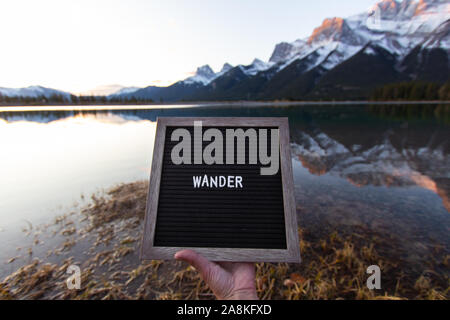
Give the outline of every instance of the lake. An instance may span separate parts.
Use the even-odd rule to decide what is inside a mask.
[[[289,117],[291,146],[299,227],[314,231],[312,238],[335,231],[379,239],[383,245],[378,248],[381,253],[408,267],[405,271],[419,275],[430,268],[430,259],[445,259],[444,263],[433,264],[434,271],[448,278],[448,257],[450,253],[450,118],[448,105],[266,105],[249,105],[174,106],[129,107],[91,107],[87,110],[74,110],[70,107],[43,108],[39,110],[17,107],[0,110],[0,240],[2,244],[0,254],[0,276],[11,272],[17,265],[4,264],[24,242],[23,229],[52,221],[55,217],[88,204],[93,193],[100,194],[114,185],[148,179],[150,171],[157,116],[197,117]]]

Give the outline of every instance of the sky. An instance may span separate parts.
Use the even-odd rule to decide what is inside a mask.
[[[23,87],[31,85],[39,85],[77,93],[85,92],[100,86],[116,84],[143,87],[150,85],[165,86],[192,75],[198,66],[208,64],[217,72],[226,61],[233,65],[251,63],[255,57],[267,61],[277,43],[306,37],[328,17],[345,17],[363,12],[374,4],[377,0],[280,0],[276,1],[256,0],[159,0],[75,0],[0,0],[0,13],[1,46],[0,53],[0,87]]]

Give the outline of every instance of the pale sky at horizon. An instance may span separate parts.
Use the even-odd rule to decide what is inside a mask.
[[[250,63],[255,58],[267,61],[277,43],[306,37],[328,17],[345,17],[363,12],[378,1],[374,0],[352,0],[342,1],[322,0],[306,1],[284,0],[279,1],[233,0],[222,1],[200,0],[181,1],[105,0],[94,1],[82,0],[75,1],[57,0],[1,0],[0,5],[0,27],[2,31],[0,57],[0,87],[23,87],[31,85],[39,85],[77,93],[89,90],[99,86],[117,84],[128,86],[168,85],[190,75],[199,66],[208,64],[217,72],[226,61],[233,65]]]

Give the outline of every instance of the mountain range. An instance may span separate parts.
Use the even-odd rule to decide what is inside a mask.
[[[365,99],[378,86],[389,83],[405,81],[428,81],[442,83],[449,80],[450,27],[450,2],[443,0],[404,0],[400,2],[393,0],[385,0],[377,3],[367,12],[346,18],[330,18],[323,21],[322,25],[316,28],[308,38],[277,44],[268,62],[256,59],[248,66],[240,65],[234,67],[227,64],[216,74],[208,65],[198,68],[194,76],[167,87],[150,86],[125,95],[125,97],[150,98],[156,101],[207,100],[224,100],[325,99]]]
[[[346,18],[328,18],[306,38],[290,42],[282,42],[276,45],[270,58],[267,62],[256,59],[249,65],[239,65],[235,66],[225,63],[219,72],[214,72],[208,64],[198,68],[195,75],[166,87],[150,86],[144,88],[122,87],[106,97],[129,99],[134,98],[168,102],[187,101],[236,100],[266,100],[289,99],[296,100],[367,99],[375,88],[390,83],[409,81],[419,81],[441,83],[449,81],[450,67],[450,3],[446,0],[384,0],[376,3],[369,11]],[[0,88],[0,94],[8,96],[26,95],[33,96],[59,94],[66,96],[70,93],[36,86],[18,89]]]

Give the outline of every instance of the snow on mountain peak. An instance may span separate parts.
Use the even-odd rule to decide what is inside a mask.
[[[210,78],[214,76],[215,74],[214,72],[209,65],[203,65],[205,66],[198,67],[196,73],[197,76],[205,77],[206,78]]]
[[[240,66],[240,69],[247,75],[253,76],[262,71],[264,71],[268,69],[275,64],[272,62],[265,62],[259,59],[255,58],[251,64],[247,66]]]
[[[386,20],[394,20],[401,21],[405,20],[410,19],[415,15],[420,14],[420,11],[424,10],[427,6],[427,2],[422,0],[418,1],[414,0],[404,0],[400,3],[394,0],[382,0],[374,5],[369,11],[369,15],[374,17],[375,19]]]
[[[198,68],[196,74],[193,76],[188,78],[183,81],[184,84],[198,84],[207,85],[217,78],[221,76],[231,70],[234,67],[228,63],[225,63],[220,71],[216,73],[207,65]],[[251,64],[247,66],[240,65],[239,68],[247,75],[251,76],[255,75],[259,72],[266,70],[274,64],[271,62],[265,62],[259,59],[255,58]]]
[[[432,20],[439,20],[442,24],[442,19],[435,15],[439,12],[441,16],[449,13],[449,7],[450,5],[447,0],[404,0],[401,2],[394,0],[382,0],[374,5],[369,11],[369,15],[382,21],[388,21],[397,22],[410,20],[420,16],[425,23],[429,23]]]
[[[398,1],[392,0],[384,0],[379,2],[371,9],[374,10],[378,10],[381,12],[383,20],[384,19],[391,19],[396,17],[399,11],[400,7],[399,3],[396,2]],[[407,4],[405,2],[405,5],[409,5],[412,3],[409,0]]]
[[[205,65],[197,68],[196,74],[193,76],[188,78],[183,81],[184,84],[199,84],[206,85],[213,81],[215,79],[224,74],[233,68],[233,66],[228,63],[224,63],[223,67],[222,68],[219,72],[215,73],[209,65]]]
[[[295,60],[305,58],[313,54],[317,56],[310,63],[309,70],[320,64],[327,70],[346,60],[370,44],[382,47],[400,58],[405,56],[417,45],[439,47],[449,50],[449,43],[448,36],[450,13],[450,4],[448,0],[405,0],[401,1],[391,0],[383,0],[378,2],[366,12],[343,19],[337,17],[325,19],[322,24],[314,30],[310,37],[289,43],[285,42],[277,44],[269,61],[278,65],[280,70]]]
[[[292,54],[295,46],[293,44],[286,42],[282,42],[278,44],[277,44],[269,60],[271,62],[277,63],[288,60],[289,58]]]
[[[330,42],[337,41],[344,43],[348,45],[360,45],[364,43],[365,39],[352,30],[347,23],[345,19],[335,17],[333,18],[329,18],[324,20],[321,26],[315,29],[312,34],[308,39],[307,43],[310,45],[316,45],[325,44]]]
[[[418,1],[412,0],[404,0],[400,3],[393,0],[385,0],[377,3],[371,10],[370,15],[366,21],[366,26],[370,31],[377,32],[387,32],[398,36],[407,37],[409,41],[414,41],[413,46],[417,45],[424,40],[424,36],[428,36],[443,23],[450,18],[450,4],[448,1],[434,0],[422,0]],[[386,6],[388,2],[393,4]]]
[[[261,69],[266,68],[267,64],[261,60],[257,58],[255,58],[252,63],[251,65],[258,69]]]
[[[197,68],[195,75],[184,80],[183,82],[186,84],[194,84],[199,83],[203,85],[206,85],[214,79],[216,74],[214,72],[209,65],[204,65],[202,66]]]
[[[335,17],[333,18],[328,18],[324,20],[321,26],[316,28],[311,35],[308,40],[308,44],[325,40],[326,39],[331,39],[338,40],[339,36],[342,34],[345,22],[344,23],[344,19]]]
[[[233,66],[228,63],[225,63],[222,68],[220,72],[219,73],[223,74],[227,72],[233,68]]]

